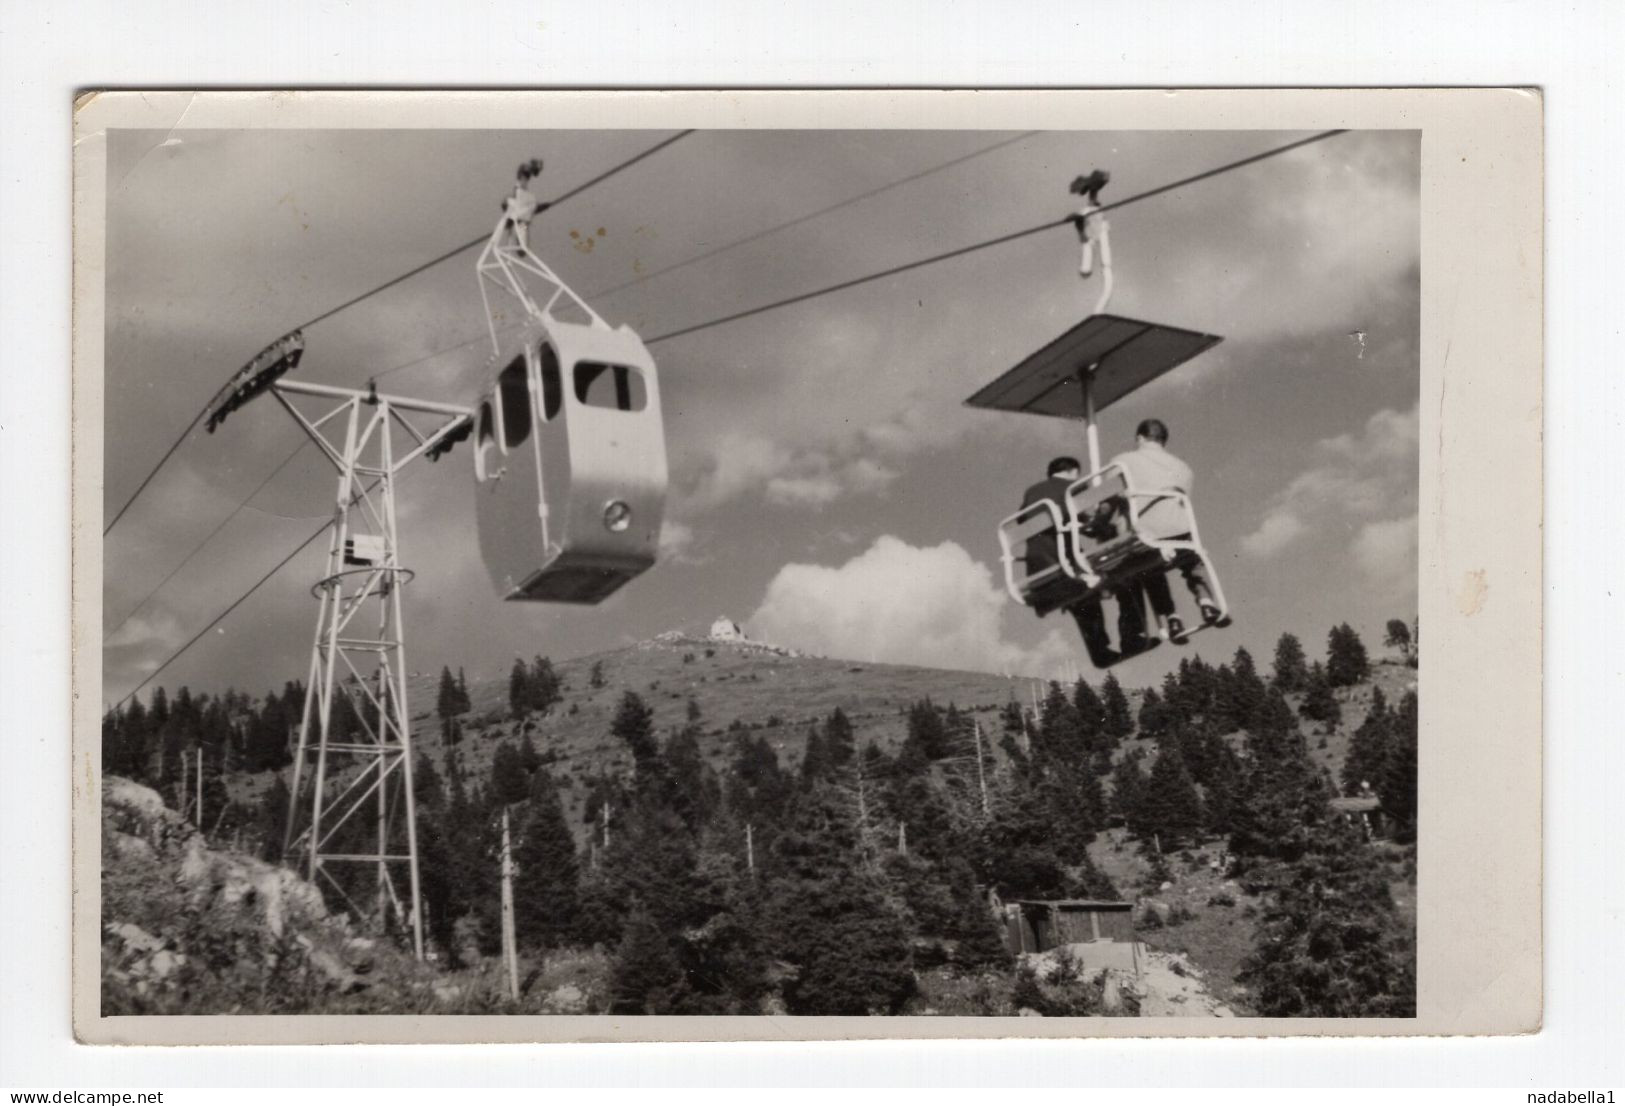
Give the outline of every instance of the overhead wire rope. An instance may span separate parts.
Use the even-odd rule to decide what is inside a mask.
[[[290,453],[218,524],[202,540],[197,543],[180,563],[154,587],[145,594],[106,636],[116,635],[160,591],[205,547],[230,523],[249,507],[253,500],[302,452],[309,442],[308,438],[300,441]]]
[[[212,619],[190,639],[171,654],[134,688],[114,705],[115,710],[134,697],[166,668],[194,645],[210,630],[227,617],[305,549],[333,526],[334,520],[330,518],[314,531],[240,596]],[[381,479],[375,479],[370,485],[353,496],[351,504],[358,502],[381,483]]]
[[[654,270],[617,285],[589,294],[588,298],[594,300],[609,296],[678,270],[697,264],[783,231],[957,166],[1037,135],[1039,131],[1026,131],[1015,136],[959,156],[830,204],[811,212],[766,228],[684,260]]]
[[[490,237],[488,232],[455,247],[422,264],[344,302],[287,331],[292,333],[310,328],[443,262],[486,241]],[[204,418],[221,392],[217,392],[191,420],[104,528],[103,538],[109,534]],[[560,195],[548,204],[550,210],[655,154],[694,132],[691,128],[677,133]]]
[[[835,202],[813,211],[773,225],[619,284],[589,293],[584,298],[594,301],[705,261],[903,186],[920,180],[1042,133],[1037,131],[1027,131]],[[434,352],[376,374],[374,379],[382,379],[476,344],[489,337],[482,333],[454,346]],[[499,335],[522,324],[513,323],[498,329]]]
[[[1074,216],[1064,217],[864,275],[680,328],[646,339],[645,344],[652,345],[811,300],[990,248],[1074,223]],[[1104,213],[1262,161],[1346,132],[1342,130],[1331,130],[1223,165],[1092,209],[1091,216]]]
[[[1060,227],[1073,225],[1074,216],[1061,218],[903,264],[675,330],[645,340],[646,345],[669,340],[820,297],[986,249]],[[1245,157],[1092,209],[1090,215],[1098,215],[1242,168],[1345,133],[1347,129],[1334,129]],[[331,525],[329,520],[190,640],[162,663],[116,705],[121,707],[216,624],[228,615]]]

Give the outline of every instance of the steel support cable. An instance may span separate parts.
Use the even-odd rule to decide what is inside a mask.
[[[269,475],[193,548],[179,564],[173,569],[134,606],[107,636],[112,637],[143,609],[149,601],[192,561],[226,526],[240,515],[252,502],[304,449],[309,443],[309,439],[304,437]]]
[[[771,226],[614,286],[588,293],[585,298],[590,301],[606,297],[710,259],[794,227],[996,151],[1041,133],[1037,131],[1028,131],[935,165],[789,220]],[[383,371],[375,375],[374,379],[382,379],[487,340],[488,335],[480,334],[468,340]],[[499,335],[522,324],[514,323],[498,329]]]
[[[1014,241],[1060,227],[1073,225],[1073,216],[1068,216],[854,278],[671,331],[646,339],[644,344],[655,344],[800,303]],[[1332,130],[1223,165],[1095,208],[1093,214],[1101,214],[1262,161],[1346,132],[1342,130]]]
[[[828,205],[824,207],[724,244],[690,258],[663,267],[612,287],[591,293],[588,298],[593,300],[612,295],[678,270],[697,264],[733,250],[900,187],[920,180],[1042,133],[1037,131],[1027,131],[1012,137],[954,158]]]
[[[297,556],[333,526],[335,520],[330,518],[312,533],[250,587],[154,669],[151,673],[114,705],[115,710],[134,697],[166,668],[194,645],[210,630],[227,617]],[[351,501],[352,506],[377,487],[382,481],[377,479],[354,495]]]
[[[420,265],[346,301],[292,329],[288,333],[308,329],[453,257],[485,242],[490,237],[488,232],[455,247]],[[154,478],[205,417],[216,396],[204,406],[169,447],[104,529],[104,539],[145,490]],[[560,195],[548,204],[550,210],[655,154],[690,134],[693,130],[683,130],[661,141],[653,146]]]
[[[645,345],[665,341],[767,312],[1006,243],[1059,227],[1073,225],[1069,216],[904,264],[676,330],[645,340]],[[1346,128],[1327,131],[1240,159],[1096,208],[1094,215],[1113,210],[1239,169],[1345,133]],[[331,525],[330,521],[312,535],[186,644],[167,659],[117,705],[121,705],[132,697],[210,629],[244,601]]]

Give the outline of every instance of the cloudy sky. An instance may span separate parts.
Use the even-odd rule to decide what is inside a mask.
[[[757,637],[830,655],[1041,675],[1071,675],[1083,661],[1071,620],[1038,620],[1006,598],[998,577],[996,526],[1055,453],[1084,451],[1075,423],[963,408],[963,398],[1085,315],[1098,289],[1076,277],[1076,239],[1065,228],[652,346],[661,376],[672,477],[663,562],[597,609],[501,603],[479,561],[468,450],[407,472],[398,488],[404,561],[419,573],[408,594],[409,668],[504,675],[515,655],[573,656],[730,615]],[[1136,421],[1156,414],[1195,473],[1198,514],[1238,620],[1190,646],[1215,659],[1243,644],[1265,662],[1282,630],[1296,631],[1315,653],[1332,623],[1351,621],[1374,646],[1388,617],[1411,617],[1416,606],[1419,140],[1413,131],[1347,134],[1112,213],[1117,313],[1225,335],[1223,344],[1103,413],[1104,452],[1129,448]],[[544,157],[539,196],[557,195],[666,137],[666,132],[422,131],[111,132],[109,147],[105,502],[109,519],[186,423],[235,369],[285,330],[488,230],[519,161]],[[1096,166],[1112,170],[1108,201],[1303,137],[1302,132],[708,132],[696,133],[536,220],[531,243],[608,320],[651,336],[1061,216],[1071,178]],[[185,444],[106,540],[104,697],[115,702],[324,519],[333,493],[331,472],[309,446],[181,568],[176,568],[300,442],[303,432],[269,399]],[[390,391],[468,403],[480,387],[488,351],[470,251],[308,330],[301,378],[358,387],[379,373]],[[162,685],[263,690],[304,673],[316,608],[308,588],[323,566],[318,542],[161,675]],[[1166,647],[1118,670],[1129,686],[1156,680],[1180,655]]]

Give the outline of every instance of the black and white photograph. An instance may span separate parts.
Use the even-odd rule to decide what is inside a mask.
[[[500,127],[107,129],[99,596],[99,821],[97,1005],[101,1019],[185,1015],[867,1016],[1018,1019],[1415,1019],[1418,1007],[1418,898],[1426,891],[1422,625],[1422,133],[1419,129]],[[1451,602],[1485,604],[1483,573]]]

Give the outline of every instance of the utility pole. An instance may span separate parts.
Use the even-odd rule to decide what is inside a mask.
[[[199,829],[203,830],[204,822],[203,790],[204,782],[203,774],[204,762],[204,756],[201,743],[197,749],[196,811],[196,823]]]
[[[973,729],[975,737],[977,769],[982,811],[985,818],[990,812],[989,799],[984,769],[981,733],[979,722],[973,721]]]
[[[511,853],[509,808],[505,805],[503,809],[501,858],[501,926],[502,948],[506,969],[510,999],[517,1002],[519,997],[517,966],[517,956],[512,879],[514,873]]]
[[[747,868],[754,878],[755,869],[754,860],[753,827],[752,823],[747,823],[745,830],[745,836],[747,856]]]

